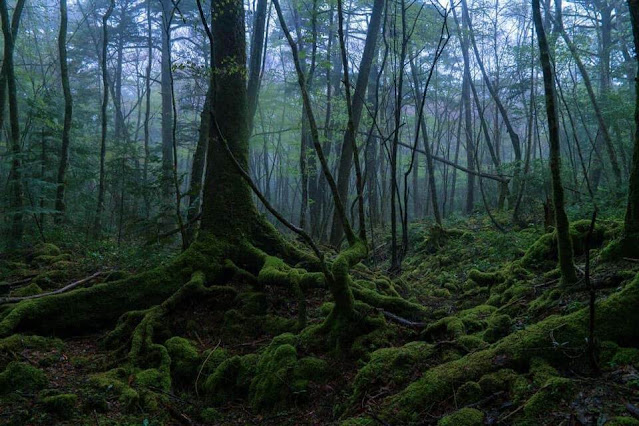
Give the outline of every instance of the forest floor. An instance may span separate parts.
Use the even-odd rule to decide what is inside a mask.
[[[386,246],[378,244],[367,266],[354,268],[353,275],[358,290],[397,294],[425,308],[423,318],[385,321],[384,326],[355,340],[345,355],[317,351],[305,344],[297,324],[298,302],[289,289],[268,287],[259,293],[238,281],[239,294],[233,309],[212,309],[206,300],[191,300],[186,308],[167,314],[170,331],[160,330],[154,339],[165,344],[171,357],[171,383],[147,380],[144,372],[129,366],[123,352],[104,343],[112,328],[80,337],[43,337],[15,334],[0,340],[0,424],[139,425],[170,424],[319,424],[374,425],[428,424],[453,425],[498,424],[639,425],[639,345],[637,316],[639,296],[639,260],[627,259],[605,263],[598,260],[599,251],[618,234],[620,223],[600,219],[593,235],[592,276],[603,311],[597,319],[599,373],[591,369],[586,350],[588,290],[583,281],[568,289],[560,284],[551,236],[536,226],[503,234],[493,229],[484,217],[448,223],[445,233],[436,232],[426,223],[411,224],[411,252],[403,263],[403,272],[390,282],[384,278]],[[107,245],[90,249],[79,244],[41,245],[0,257],[0,298],[28,296],[52,291],[98,272],[104,272],[82,286],[104,283],[147,269],[170,257],[171,252]],[[307,293],[307,324],[320,324],[330,310],[330,294],[316,288]],[[585,270],[584,238],[589,221],[572,224],[577,268]],[[0,319],[6,316],[12,305],[0,305]],[[635,306],[617,307],[624,299]],[[272,371],[264,378],[266,363]]]

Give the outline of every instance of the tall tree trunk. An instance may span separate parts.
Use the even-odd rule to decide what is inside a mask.
[[[2,66],[0,70],[0,132],[3,128],[4,124],[4,115],[7,93],[7,67],[8,65],[6,61],[2,61]],[[14,43],[16,38],[21,16],[24,6],[26,0],[18,0],[16,3],[11,21],[11,32]],[[8,20],[8,10],[7,12],[7,22]]]
[[[151,0],[147,0],[146,11],[147,15],[147,63],[145,77],[145,106],[144,129],[144,154],[143,177],[143,182],[145,186],[144,196],[145,202],[145,214],[148,219],[150,213],[150,198],[148,192],[148,185],[149,183],[148,176],[150,157],[150,136],[151,92],[151,76],[153,56],[152,22],[151,17]]]
[[[580,57],[576,47],[569,38],[563,26],[561,8],[556,8],[555,24],[557,28],[569,49],[578,67],[595,113],[596,120],[599,126],[599,133],[602,138],[607,151],[615,179],[616,188],[622,188],[622,181],[621,172],[616,154],[608,128],[595,93],[588,73]],[[597,141],[594,142],[597,146]]]
[[[69,161],[70,134],[72,118],[72,97],[70,87],[67,60],[66,37],[68,19],[67,14],[67,0],[60,0],[60,28],[58,40],[59,57],[60,63],[61,79],[65,104],[64,111],[64,121],[63,126],[62,141],[57,179],[57,188],[55,206],[57,213],[56,217],[59,223],[62,220],[65,212],[65,193],[66,185],[65,176]]]
[[[173,13],[173,5],[171,0],[161,0],[162,12],[161,35],[161,111],[162,160],[161,189],[162,204],[161,209],[162,223],[169,224],[175,222],[170,218],[174,217],[173,210],[174,193],[173,184],[173,167],[178,166],[173,164],[173,112],[171,84],[171,65],[170,61],[171,47],[171,25]]]
[[[14,11],[13,21],[10,25],[6,0],[0,0],[0,17],[2,24],[4,40],[4,50],[3,65],[7,86],[9,110],[10,130],[10,149],[12,158],[9,179],[9,207],[12,214],[12,222],[9,241],[9,247],[15,247],[21,243],[24,229],[23,218],[23,207],[24,201],[22,177],[22,159],[17,91],[13,59],[15,43],[22,5]]]
[[[635,50],[635,59],[637,67],[635,82],[635,103],[634,120],[635,124],[634,135],[634,145],[632,165],[629,181],[629,185],[628,198],[622,238],[622,247],[623,255],[628,256],[635,257],[639,256],[639,244],[637,244],[639,237],[639,55],[639,0],[628,0],[630,12]]]
[[[429,193],[433,210],[433,214],[437,225],[442,226],[442,221],[439,207],[437,190],[435,178],[434,162],[433,161],[425,120],[421,112],[417,112],[420,119],[418,125],[421,126],[421,134],[426,155],[426,159]],[[425,107],[421,103],[420,89],[418,79],[417,68],[412,60],[410,64],[414,88],[415,102],[418,107]]]
[[[466,20],[468,31],[468,38],[473,49],[477,63],[481,71],[484,81],[489,92],[498,109],[510,138],[515,159],[515,164],[513,180],[513,188],[519,188],[519,181],[522,156],[520,139],[511,122],[508,114],[495,87],[493,85],[487,73],[476,42],[470,18],[466,0],[462,0],[462,18]],[[512,197],[517,196],[513,190]],[[512,206],[514,198],[510,203]]]
[[[246,60],[246,46],[243,2],[236,0],[213,0],[212,5],[213,9],[221,12],[213,15],[211,30],[214,43],[213,51],[212,66],[216,71],[213,75],[213,102],[209,117],[210,136],[208,146],[205,184],[203,190],[202,214],[200,234],[211,234],[219,238],[237,241],[252,234],[259,216],[252,198],[251,190],[237,170],[225,150],[224,143],[228,145],[234,157],[244,170],[248,170],[249,145],[248,104],[245,68]]]
[[[369,76],[373,61],[376,55],[376,47],[379,36],[384,8],[385,0],[375,0],[373,6],[371,17],[368,27],[367,34],[352,101],[351,112],[352,110],[352,127],[346,131],[343,140],[339,159],[338,180],[338,187],[340,196],[342,200],[347,201],[348,197],[351,169],[353,165],[353,154],[352,143],[358,130],[364,104]],[[333,219],[330,240],[332,245],[337,246],[341,240],[343,235],[343,230],[335,212]]]
[[[109,94],[108,83],[107,57],[108,37],[108,21],[112,13],[115,6],[115,0],[111,0],[108,8],[102,18],[102,43],[101,66],[103,93],[101,108],[101,131],[100,154],[100,164],[98,194],[97,209],[94,224],[94,236],[99,237],[102,231],[102,216],[104,209],[104,201],[106,189],[105,169],[106,151],[107,121],[107,110]]]
[[[550,147],[550,166],[552,181],[552,191],[557,240],[559,264],[563,284],[571,284],[577,281],[573,260],[573,252],[568,219],[564,207],[564,194],[561,179],[561,162],[559,128],[559,123],[553,72],[548,44],[542,22],[539,0],[532,0],[534,25],[536,30],[543,74],[546,109],[548,120],[548,127]]]
[[[261,74],[261,68],[266,28],[267,8],[268,0],[257,0],[255,14],[252,31],[250,48],[248,85],[247,87],[249,131],[252,134],[255,112],[257,107],[259,95]]]

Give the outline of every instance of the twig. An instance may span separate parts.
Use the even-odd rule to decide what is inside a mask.
[[[639,419],[639,408],[630,403],[626,403],[625,406],[625,407],[632,416],[638,419]]]
[[[83,279],[74,282],[66,286],[51,292],[28,296],[20,297],[8,297],[0,299],[0,304],[11,303],[16,303],[24,300],[28,300],[40,298],[63,293],[73,289],[99,276],[108,273],[106,272],[98,272]]]
[[[413,328],[422,328],[426,327],[428,323],[424,322],[414,322],[382,309],[378,308],[377,310],[392,321],[405,326]]]
[[[209,354],[204,361],[200,367],[195,383],[195,389],[197,397],[199,398],[198,383],[203,369],[206,364],[213,353],[219,346],[221,343],[221,339],[220,339],[215,347]]]

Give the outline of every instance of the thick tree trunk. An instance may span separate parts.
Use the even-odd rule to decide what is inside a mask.
[[[213,100],[210,121],[210,136],[208,145],[206,175],[203,193],[202,215],[200,233],[209,234],[232,241],[250,236],[259,214],[252,200],[251,190],[236,169],[224,148],[224,141],[227,143],[233,155],[244,170],[248,170],[249,138],[246,76],[244,72],[246,61],[246,44],[244,30],[244,9],[241,1],[213,0],[212,7],[216,10],[224,10],[224,12],[214,15],[211,27],[213,38],[216,42],[213,49],[212,65],[216,72],[213,78]]]
[[[564,194],[561,179],[561,164],[559,130],[559,123],[556,100],[553,72],[548,44],[542,22],[539,0],[533,0],[533,19],[537,35],[543,74],[545,99],[547,115],[550,146],[550,166],[552,181],[552,192],[557,238],[559,264],[563,284],[571,284],[577,281],[573,260],[573,252],[568,220],[564,206]]]
[[[64,200],[66,185],[65,177],[69,161],[70,134],[72,118],[72,97],[70,88],[68,67],[67,62],[66,36],[68,19],[67,16],[67,0],[60,0],[60,11],[61,17],[58,44],[62,87],[65,102],[62,141],[57,179],[57,188],[55,206],[58,222],[62,220],[65,210],[65,204]]]

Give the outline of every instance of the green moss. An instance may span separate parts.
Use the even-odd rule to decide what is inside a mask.
[[[619,416],[611,419],[607,422],[604,424],[607,426],[639,426],[639,420],[636,419],[631,417],[625,416]]]
[[[43,398],[42,402],[48,412],[56,415],[61,418],[66,419],[72,418],[74,414],[74,410],[78,399],[76,394],[60,394]]]
[[[33,254],[34,257],[43,256],[43,255],[48,256],[57,256],[61,254],[61,250],[55,245],[50,243],[40,243],[34,247]]]
[[[372,332],[363,334],[356,337],[350,349],[352,357],[367,358],[370,353],[378,349],[390,346],[390,343],[394,336],[394,331],[389,327],[382,326],[373,330]]]
[[[69,275],[68,271],[60,270],[51,270],[41,273],[33,279],[33,282],[43,288],[47,289],[55,287],[59,283],[67,279]]]
[[[73,262],[69,260],[58,260],[60,261],[55,261],[51,266],[51,268],[59,270],[64,270],[69,269],[74,266]]]
[[[519,376],[513,369],[502,369],[495,372],[483,375],[478,382],[484,392],[489,395],[499,391],[506,391],[510,390],[516,380]]]
[[[555,377],[548,380],[541,389],[530,398],[524,406],[524,412],[527,418],[536,419],[546,415],[548,411],[560,406],[563,403],[569,403],[573,396],[575,389],[571,380],[565,378]]]
[[[362,396],[373,389],[377,386],[388,386],[386,385],[400,386],[406,384],[412,377],[415,371],[419,370],[433,354],[433,346],[422,342],[412,342],[400,347],[379,349],[370,355],[370,359],[363,367],[359,369],[355,378],[353,388],[352,401],[359,401]]]
[[[531,361],[530,373],[534,385],[539,387],[544,385],[551,378],[559,376],[559,374],[556,369],[547,363],[547,361],[541,358],[533,358]]]
[[[204,390],[211,401],[217,404],[237,398],[245,398],[248,394],[249,387],[256,370],[256,366],[259,358],[257,354],[250,354],[242,356],[236,355],[223,361],[207,379],[204,385]]]
[[[563,317],[552,316],[523,330],[510,334],[486,349],[470,353],[460,359],[433,367],[424,371],[422,377],[388,400],[388,404],[383,412],[387,413],[400,423],[409,423],[417,420],[416,415],[424,406],[430,406],[452,397],[452,390],[456,384],[472,380],[478,380],[484,375],[501,368],[516,367],[520,368],[528,364],[532,358],[542,356],[547,362],[560,363],[567,363],[571,361],[561,350],[538,350],[553,345],[553,335],[555,340],[573,346],[583,346],[587,335],[588,313],[586,308]],[[597,335],[624,344],[639,341],[639,330],[636,326],[639,321],[639,312],[636,308],[639,304],[639,277],[620,291],[597,303],[598,316]]]
[[[297,351],[293,344],[297,342],[297,337],[291,334],[285,334],[275,338],[262,354],[256,367],[255,374],[249,389],[249,401],[255,409],[267,411],[282,409],[290,404],[294,398],[306,392],[310,382],[322,381],[326,379],[328,367],[325,361],[315,358],[309,357],[298,359]]]
[[[10,336],[0,340],[0,352],[11,352],[18,353],[25,349],[39,350],[41,351],[53,348],[60,350],[64,347],[62,340],[39,336],[14,334]]]
[[[189,383],[195,380],[201,360],[195,345],[189,340],[179,337],[171,337],[164,344],[171,359],[171,376],[179,383]]]
[[[480,338],[476,336],[472,335],[465,335],[457,337],[457,341],[467,352],[471,352],[480,349],[482,349],[488,346],[486,342]]]
[[[89,379],[89,384],[93,387],[100,391],[106,396],[112,395],[117,396],[120,403],[128,410],[136,408],[141,401],[140,394],[128,385],[130,375],[128,371],[123,368],[118,368],[102,373],[91,375]],[[95,400],[99,402],[99,397]]]
[[[48,381],[44,372],[28,364],[14,361],[7,365],[6,369],[0,375],[0,394],[11,392],[20,391],[25,392],[38,390],[47,385]]]
[[[630,365],[639,364],[639,350],[635,348],[620,348],[615,354],[611,361],[615,365]]]
[[[456,398],[457,404],[464,406],[473,403],[477,401],[481,398],[482,394],[482,389],[479,383],[472,381],[470,381],[465,383],[458,388],[456,392]]]
[[[35,295],[42,293],[42,289],[34,282],[33,282],[28,285],[24,287],[22,287],[13,291],[11,295],[14,297],[23,297]]]
[[[422,333],[422,338],[432,341],[439,340],[445,340],[454,339],[463,335],[466,333],[463,321],[455,316],[449,316],[436,321],[428,326]]]
[[[496,315],[491,317],[488,323],[488,327],[484,333],[483,337],[485,341],[489,343],[493,343],[504,337],[509,334],[510,334],[512,323],[510,316],[506,315]]]
[[[242,312],[246,315],[262,315],[266,313],[267,307],[267,303],[266,294],[259,292],[247,292],[243,293],[239,293],[237,298],[238,304]]]
[[[445,288],[437,288],[432,291],[433,296],[443,298],[450,298],[451,296],[451,294],[449,290]]]
[[[476,409],[472,408],[463,408],[451,414],[444,417],[438,421],[438,426],[479,426],[483,425],[484,413]]]
[[[201,420],[209,424],[216,424],[222,420],[223,418],[222,414],[217,410],[214,408],[210,407],[202,410],[200,414]]]
[[[52,265],[58,262],[69,262],[72,260],[71,255],[67,254],[60,254],[58,255],[40,255],[34,258],[32,263],[41,266]]]
[[[500,271],[496,272],[482,272],[476,269],[471,269],[468,274],[469,278],[481,286],[490,286],[504,282],[505,278]]]

